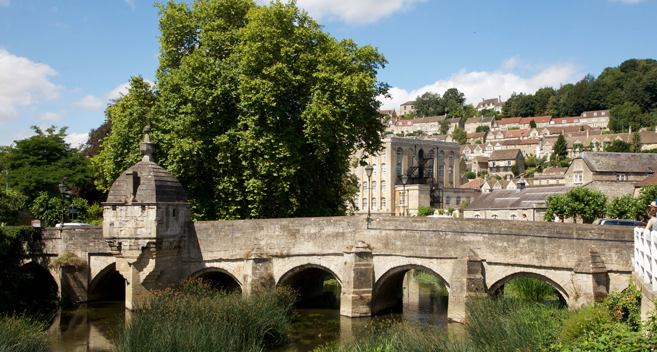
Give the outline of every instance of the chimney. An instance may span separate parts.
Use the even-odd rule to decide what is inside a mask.
[[[506,179],[507,181],[511,181],[511,174],[507,174]]]
[[[486,101],[485,100],[485,98],[482,98],[482,102]]]
[[[498,95],[498,103],[499,103],[503,102],[501,100],[501,95]]]
[[[587,139],[589,136],[589,128],[588,130],[587,128],[586,133]]]

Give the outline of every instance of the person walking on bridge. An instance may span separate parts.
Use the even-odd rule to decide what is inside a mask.
[[[653,231],[653,227],[657,222],[657,201],[652,203],[651,203],[646,211],[649,218],[649,220],[645,228],[646,230]]]
[[[556,212],[553,213],[554,218],[554,222],[562,222],[562,221],[558,216]]]

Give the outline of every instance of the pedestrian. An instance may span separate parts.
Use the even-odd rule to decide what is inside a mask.
[[[653,201],[649,206],[647,210],[647,214],[649,218],[649,220],[645,228],[647,230],[648,230],[652,231],[653,225],[657,223],[657,203]]]
[[[554,222],[562,222],[562,221],[558,216],[556,212],[553,213],[554,218]]]
[[[522,220],[525,221],[529,221],[527,216],[526,214],[522,214]]]

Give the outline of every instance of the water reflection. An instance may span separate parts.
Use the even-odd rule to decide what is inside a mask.
[[[338,282],[327,280],[324,285],[324,294],[315,301],[314,307],[308,307],[308,301],[297,307],[290,332],[290,344],[270,350],[278,352],[302,352],[311,351],[319,346],[337,341],[347,341],[355,336],[375,320],[405,320],[413,322],[447,327],[447,294],[440,286],[420,272],[410,271],[405,277],[403,283],[403,297],[399,304],[387,313],[371,318],[351,318],[340,316],[339,311],[340,288]],[[60,312],[53,322],[50,331],[53,337],[51,352],[84,351],[92,352],[112,350],[111,333],[117,329],[120,321],[130,312],[125,310],[123,301],[112,301],[83,304],[74,309]]]

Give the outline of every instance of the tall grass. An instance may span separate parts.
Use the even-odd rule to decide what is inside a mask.
[[[152,352],[165,351],[257,351],[286,342],[296,295],[292,290],[282,289],[255,293],[248,297],[214,290],[207,284],[197,280],[184,283],[179,289],[169,289],[155,294],[143,308],[135,312],[129,321],[124,324],[114,336],[114,351],[125,352],[148,351]]]
[[[47,324],[26,316],[20,316],[0,315],[0,351],[22,352],[43,351],[46,349],[48,342],[48,333],[46,330]]]
[[[533,278],[522,277],[514,279],[505,284],[505,296],[508,296],[535,301],[552,300],[558,299],[558,294],[555,288],[549,284],[541,280]]]

